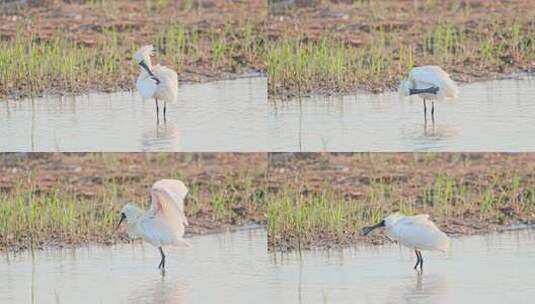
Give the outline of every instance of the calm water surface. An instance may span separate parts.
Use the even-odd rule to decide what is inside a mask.
[[[273,133],[278,135],[273,143],[273,150],[294,151],[483,151],[535,151],[535,110],[535,79],[526,76],[521,79],[513,79],[474,83],[461,86],[459,97],[453,101],[436,102],[435,107],[435,124],[431,120],[429,112],[427,123],[424,119],[422,100],[418,97],[402,98],[396,93],[372,95],[361,94],[353,96],[323,97],[312,97],[286,102],[273,102],[271,127]],[[428,113],[432,108],[429,102]]]
[[[73,97],[55,97],[19,100],[0,103],[0,151],[253,151],[266,149],[267,125],[267,81],[265,77],[252,77],[234,80],[213,82],[202,84],[184,84],[179,86],[179,96],[176,103],[167,105],[167,122],[163,123],[162,113],[163,104],[160,109],[160,123],[157,125],[154,100],[143,101],[137,92],[131,93],[95,94]]]
[[[157,268],[160,258],[158,250],[149,245],[126,245],[110,247],[94,247],[74,249],[36,251],[33,256],[28,253],[5,256],[0,264],[0,303],[247,303],[253,303],[262,292],[265,282],[266,267],[270,264],[266,246],[266,236],[264,230],[255,229],[223,234],[218,234],[189,238],[193,248],[177,247],[166,250],[166,274],[163,278]]]
[[[0,270],[0,303],[256,303],[505,303],[532,303],[535,298],[535,231],[526,230],[454,239],[450,253],[424,253],[425,264],[423,276],[411,269],[415,261],[413,253],[395,244],[371,247],[357,247],[343,250],[321,251],[308,251],[301,254],[267,254],[266,249],[266,235],[264,230],[246,230],[238,232],[190,238],[193,248],[169,250],[167,262],[168,271],[165,277],[161,277],[156,267],[159,261],[159,254],[153,247],[140,245],[37,251],[33,256],[28,253],[3,255]]]
[[[0,103],[0,151],[220,151],[265,152],[286,151],[531,151],[535,150],[535,80],[526,76],[522,78],[483,82],[462,86],[458,100],[436,103],[435,124],[430,120],[424,121],[422,101],[417,97],[402,99],[395,93],[331,97],[313,97],[287,101],[268,100],[266,77],[259,77],[199,84],[180,85],[178,103],[168,105],[168,122],[156,124],[154,101],[143,102],[137,93],[93,94],[79,97],[30,99]]]
[[[178,102],[169,105],[167,123],[156,124],[153,101],[143,102],[137,93],[93,94],[79,97],[30,99],[0,103],[0,151],[244,151],[408,151],[535,151],[535,80],[526,76],[521,79],[512,79],[483,82],[462,86],[458,100],[436,103],[435,123],[430,120],[424,121],[422,101],[417,97],[402,99],[395,93],[331,97],[313,97],[287,101],[268,101],[266,77],[259,77],[199,84],[180,85]]]
[[[273,302],[296,303],[532,303],[535,299],[535,290],[533,284],[535,277],[535,232],[526,230],[481,236],[465,237],[453,240],[451,250],[448,254],[424,252],[424,272],[419,276],[412,268],[416,260],[414,252],[395,244],[371,247],[364,247],[335,251],[308,252],[300,256],[294,254],[278,256],[274,272],[276,279],[272,281],[273,289],[279,290],[281,300]]]

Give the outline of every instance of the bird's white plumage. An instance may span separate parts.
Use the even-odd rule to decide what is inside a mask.
[[[426,66],[414,67],[410,72],[408,77],[401,82],[399,90],[400,94],[408,97],[410,89],[426,89],[432,87],[438,87],[439,89],[436,95],[427,93],[419,94],[421,98],[441,100],[448,98],[456,98],[458,94],[458,88],[456,84],[444,70],[438,66],[428,65]]]
[[[433,250],[445,252],[448,250],[450,241],[449,237],[443,232],[430,220],[428,215],[424,214],[412,216],[407,216],[397,213],[384,218],[387,236],[405,246],[412,249],[421,250]]]
[[[178,94],[178,76],[176,72],[169,68],[158,64],[152,67],[150,56],[153,54],[153,45],[142,46],[134,55],[134,58],[138,64],[142,62],[146,64],[154,76],[150,75],[145,69],[141,67],[139,75],[136,82],[136,86],[143,99],[157,98],[166,102],[175,102]]]
[[[184,199],[188,193],[188,189],[184,184],[184,183],[178,180],[168,179],[158,180],[152,187],[151,190],[152,205],[151,203],[151,211],[155,214],[162,212],[172,217],[172,222],[180,223],[184,226],[189,226],[188,222],[184,212]]]
[[[147,45],[140,47],[140,48],[134,55],[134,60],[138,63],[142,62],[140,61],[145,61],[148,66],[150,67],[150,56],[154,53],[154,49],[152,45]]]
[[[171,245],[175,246],[181,244],[190,245],[183,238],[185,228],[188,224],[184,211],[184,200],[188,192],[187,188],[181,181],[175,180],[166,179],[155,182],[151,189],[151,205],[150,210],[145,211],[131,204],[125,205],[122,210],[126,217],[127,221],[127,232],[134,237],[140,237],[152,245],[157,247]]]
[[[136,86],[140,94],[144,100],[149,99],[154,97],[158,86],[155,80],[151,78],[149,74],[145,71],[141,71],[136,83]]]

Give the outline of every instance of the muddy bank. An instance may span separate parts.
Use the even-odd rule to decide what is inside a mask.
[[[485,233],[497,230],[507,229],[512,225],[535,223],[535,154],[463,153],[399,153],[349,154],[325,153],[305,154],[270,154],[269,190],[279,193],[278,201],[287,200],[287,204],[275,202],[270,205],[268,228],[268,249],[274,251],[285,251],[308,248],[345,246],[357,242],[380,244],[386,239],[379,233],[365,237],[360,236],[360,228],[376,222],[389,213],[399,211],[408,214],[427,213],[444,231],[453,236]]]
[[[178,72],[179,81],[198,82],[236,78],[253,73],[261,73],[265,67],[258,50],[264,43],[263,24],[267,10],[265,1],[232,1],[210,0],[206,1],[159,1],[155,2],[139,1],[16,1],[0,4],[0,50],[5,53],[4,64],[0,66],[0,75],[4,76],[0,89],[0,97],[16,98],[31,95],[75,93],[83,93],[93,91],[114,91],[132,89],[139,70],[132,60],[132,53],[141,45],[154,44],[158,55],[153,59],[174,69]]]
[[[518,72],[535,71],[535,2],[522,0],[508,1],[406,1],[270,1],[268,21],[270,38],[281,41],[289,40],[290,53],[296,53],[305,58],[306,69],[302,73],[296,72],[304,64],[296,58],[294,63],[283,63],[284,59],[277,58],[272,61],[282,66],[270,78],[269,94],[280,97],[287,97],[299,94],[329,94],[354,92],[358,89],[374,92],[397,89],[400,80],[412,66],[435,64],[442,66],[458,82],[463,83],[498,78]],[[315,50],[325,39],[333,41],[326,50]],[[283,71],[294,71],[285,76]]]
[[[64,246],[92,243],[111,244],[128,240],[123,230],[114,235],[114,225],[118,221],[117,215],[124,203],[129,202],[148,207],[149,189],[153,182],[162,178],[177,178],[183,180],[190,190],[185,202],[186,212],[190,226],[186,228],[186,236],[218,232],[235,227],[252,224],[265,225],[267,221],[264,201],[265,191],[263,186],[267,164],[265,154],[233,154],[229,153],[213,154],[184,154],[132,153],[120,154],[68,153],[14,154],[9,153],[0,155],[0,213],[3,219],[0,225],[0,249],[24,249],[29,247]]]

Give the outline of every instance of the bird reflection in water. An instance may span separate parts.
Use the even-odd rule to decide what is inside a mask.
[[[153,151],[157,150],[172,151],[181,151],[180,136],[180,132],[179,128],[172,124],[166,123],[168,124],[156,124],[155,128],[152,128],[146,131],[142,135],[142,147],[143,151]]]

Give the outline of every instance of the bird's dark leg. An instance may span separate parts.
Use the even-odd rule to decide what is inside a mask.
[[[155,98],[156,111],[157,117],[157,121],[159,121],[159,109],[158,100],[159,99]]]
[[[417,261],[414,267],[414,268],[416,271],[418,266],[420,263],[420,258],[419,251],[415,249],[415,253],[417,258]]]
[[[164,122],[166,122],[166,102],[164,99],[164,107],[163,112],[164,118]]]
[[[161,255],[161,261],[158,267],[160,269],[165,270],[165,255],[163,251],[162,247],[158,247]]]
[[[424,263],[423,257],[421,253],[421,251],[419,251],[420,259],[420,272],[423,272],[423,261]]]
[[[427,121],[427,114],[426,105],[426,101],[424,97],[423,101],[424,107],[424,120]]]
[[[432,108],[431,112],[432,116],[432,120],[434,121],[434,101],[432,101]]]

